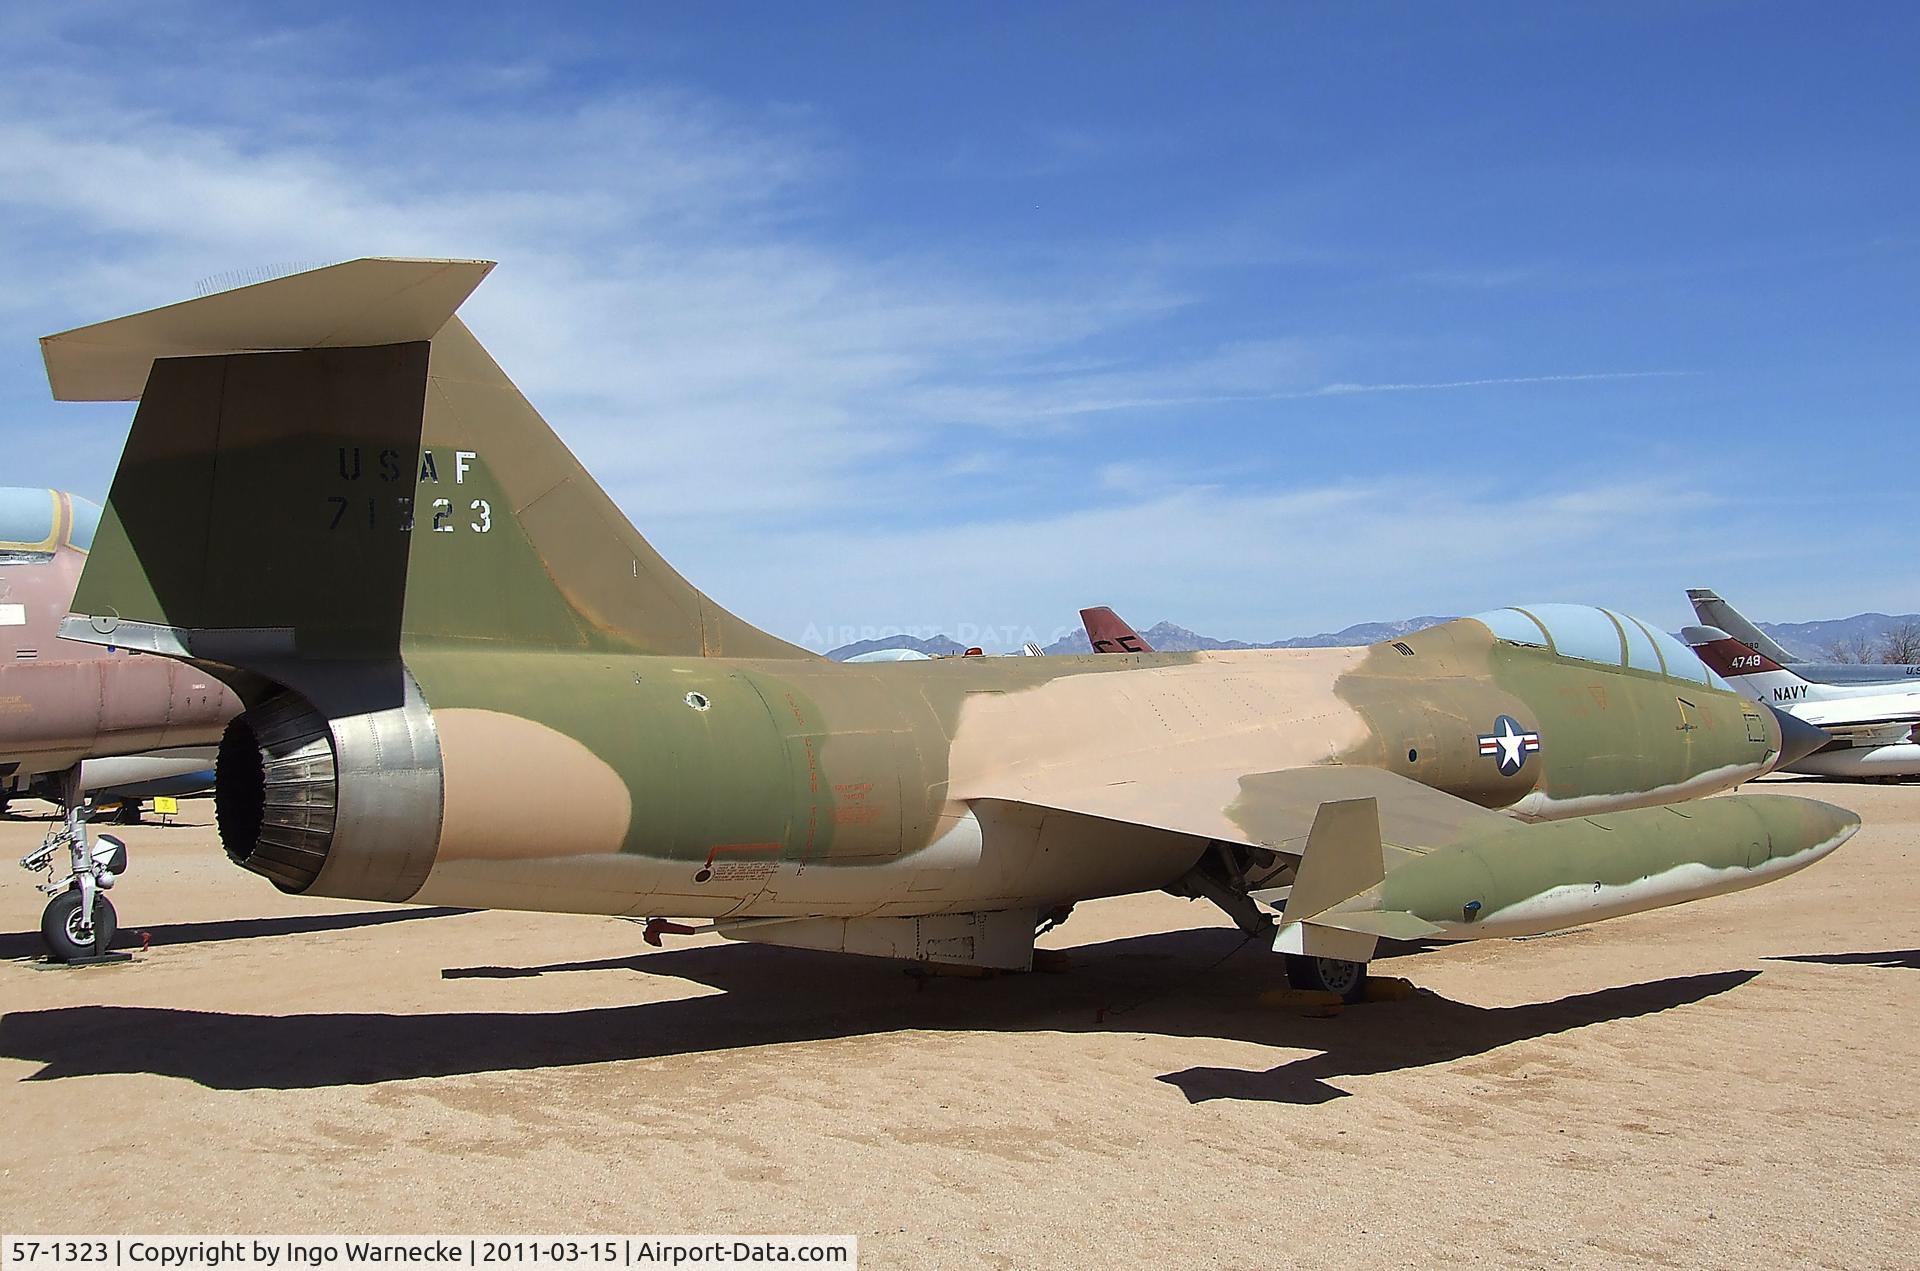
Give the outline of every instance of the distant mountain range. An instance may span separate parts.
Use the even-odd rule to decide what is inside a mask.
[[[1339,631],[1262,643],[1253,643],[1209,637],[1164,620],[1140,633],[1155,650],[1170,652],[1205,650],[1348,647],[1365,645],[1398,638],[1413,632],[1451,620],[1444,616],[1423,616],[1400,621],[1357,624]],[[1077,629],[1042,651],[1048,654],[1072,654],[1090,652],[1085,629]]]
[[[1169,652],[1207,650],[1349,647],[1389,641],[1452,619],[1442,616],[1425,616],[1396,621],[1358,624],[1333,632],[1258,643],[1212,638],[1164,620],[1140,632],[1154,649]],[[1811,660],[1826,660],[1834,649],[1864,642],[1870,645],[1882,640],[1890,630],[1905,624],[1920,624],[1920,614],[1892,615],[1869,613],[1848,618],[1794,623],[1759,623],[1760,628],[1792,652]],[[962,653],[966,647],[943,635],[925,639],[899,635],[848,644],[829,651],[826,656],[838,660],[881,649],[906,648],[938,656]],[[1042,650],[1046,655],[1079,654],[1091,652],[1084,629],[1078,629]]]
[[[850,643],[828,651],[825,656],[833,660],[842,661],[867,653],[885,649],[908,649],[935,656],[949,656],[965,652],[966,647],[943,635],[922,639],[902,634]]]
[[[1797,623],[1757,623],[1759,627],[1788,650],[1806,659],[1817,661],[1827,660],[1836,648],[1849,648],[1861,641],[1870,646],[1877,644],[1894,628],[1910,624],[1920,624],[1920,614],[1892,615],[1869,613],[1848,618]]]
[[[1359,624],[1334,632],[1261,643],[1216,639],[1163,620],[1141,633],[1156,651],[1175,652],[1181,651],[1360,646],[1397,638],[1451,619],[1443,616],[1424,616],[1401,621]],[[939,657],[965,652],[965,647],[943,634],[923,639],[903,634],[854,642],[828,651],[826,656],[837,661],[884,649],[909,649]],[[1085,630],[1077,629],[1041,651],[1047,655],[1091,653]]]

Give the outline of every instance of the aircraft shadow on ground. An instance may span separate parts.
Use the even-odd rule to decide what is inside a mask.
[[[1837,965],[1859,965],[1890,968],[1920,969],[1920,949],[1796,955],[1781,955],[1768,959],[1774,961]]]
[[[1681,977],[1617,987],[1536,1004],[1485,1009],[1424,992],[1409,1002],[1385,1005],[1413,1008],[1402,1013],[1374,1008],[1350,1010],[1340,1021],[1344,1036],[1321,1054],[1263,1071],[1198,1067],[1158,1078],[1180,1089],[1192,1104],[1222,1098],[1308,1104],[1325,1102],[1348,1095],[1330,1080],[1450,1062],[1522,1041],[1571,1031],[1606,1021],[1644,1016],[1687,1005],[1738,987],[1760,974],[1750,969]]]
[[[1316,1103],[1345,1095],[1328,1080],[1447,1062],[1531,1038],[1675,1008],[1735,988],[1758,973],[1741,971],[1673,978],[1520,1007],[1485,1009],[1424,992],[1406,1001],[1356,1007],[1336,1019],[1308,1019],[1292,1008],[1262,1006],[1260,994],[1285,984],[1280,962],[1230,930],[1205,927],[1076,947],[1069,972],[981,980],[909,978],[895,963],[755,945],[702,946],[543,967],[453,969],[446,978],[513,978],[564,973],[635,972],[680,977],[723,990],[717,994],[632,1005],[555,1012],[319,1013],[271,1016],[138,1007],[78,1006],[12,1013],[0,1018],[0,1056],[43,1064],[32,1080],[115,1073],[150,1073],[183,1078],[214,1089],[299,1089],[620,1061],[915,1030],[1011,1032],[1121,1032],[1228,1039],[1322,1053],[1268,1071],[1193,1069],[1161,1076],[1194,1101],[1229,1098]]]
[[[154,947],[305,934],[461,915],[478,911],[462,908],[432,907],[420,908],[164,924],[149,927],[119,930],[111,946],[116,949],[141,949],[143,931]],[[0,934],[0,959],[30,958],[43,954],[45,947],[38,932]]]

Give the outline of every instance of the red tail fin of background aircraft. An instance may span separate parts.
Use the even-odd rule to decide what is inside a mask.
[[[1081,616],[1092,650],[1097,653],[1142,653],[1153,652],[1153,648],[1110,608],[1103,606],[1081,610]]]
[[[1750,645],[1718,628],[1703,626],[1686,626],[1681,634],[1694,652],[1710,669],[1724,677],[1731,679],[1749,676],[1784,672],[1798,680],[1798,675]]]

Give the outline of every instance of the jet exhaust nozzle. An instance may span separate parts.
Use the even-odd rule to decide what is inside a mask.
[[[241,714],[230,723],[219,751],[216,787],[216,818],[223,846],[234,863],[270,879],[283,891],[302,893],[317,879],[332,847],[338,799],[338,777],[335,752],[326,720],[297,694],[285,693]]]
[[[236,864],[270,879],[284,891],[364,900],[407,901],[420,889],[437,853],[442,807],[441,756],[431,712],[412,690],[401,704],[376,710],[331,715],[291,690],[278,693],[243,713],[230,724],[218,754],[216,812],[223,847]]]
[[[1775,771],[1817,752],[1833,742],[1833,737],[1824,730],[1793,715],[1768,705],[1767,708],[1774,718],[1780,733],[1780,754],[1774,765]]]

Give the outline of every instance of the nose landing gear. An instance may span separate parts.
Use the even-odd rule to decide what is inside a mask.
[[[48,879],[37,887],[51,897],[43,913],[41,928],[50,961],[73,965],[127,960],[130,955],[111,952],[110,946],[117,929],[116,911],[105,894],[128,867],[125,843],[109,834],[89,843],[86,824],[91,808],[80,787],[80,770],[77,765],[59,778],[60,801],[66,816],[46,837],[40,847],[20,860],[21,866],[31,871],[47,870]],[[56,856],[64,849],[70,873],[57,879]]]
[[[106,895],[95,893],[92,915],[85,915],[82,892],[76,888],[56,894],[44,908],[41,929],[50,960],[66,963],[97,961],[109,949],[117,928],[117,914]]]

